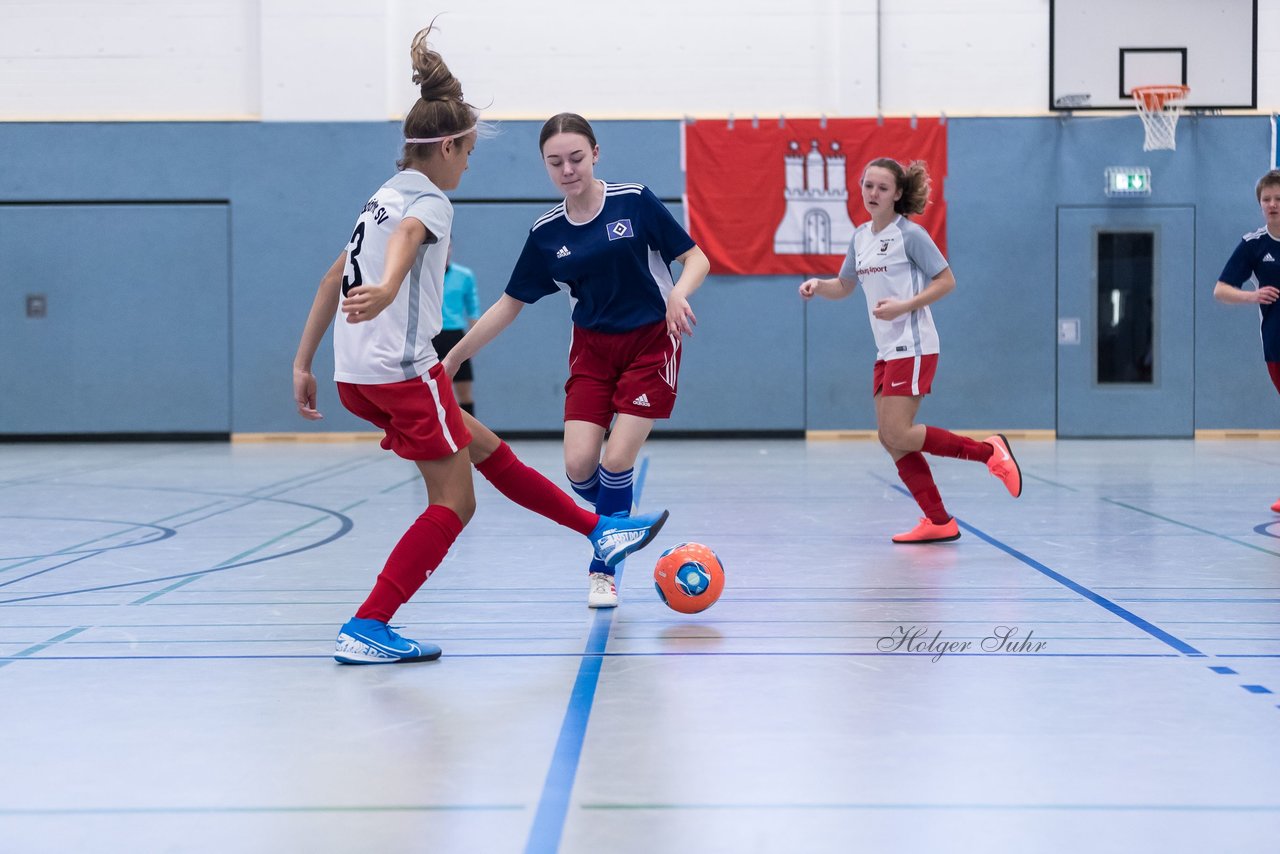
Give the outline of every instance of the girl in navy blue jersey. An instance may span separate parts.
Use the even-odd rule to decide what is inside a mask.
[[[564,447],[566,471],[575,491],[604,516],[630,513],[634,463],[656,420],[669,418],[676,397],[682,335],[691,335],[696,320],[688,300],[710,271],[708,259],[648,187],[634,183],[606,183],[593,176],[600,150],[590,124],[578,114],[562,113],[545,122],[540,135],[540,150],[548,175],[565,200],[535,221],[503,295],[443,360],[450,375],[512,322],[524,306],[563,289],[570,294],[573,334],[566,387]],[[594,559],[589,568],[589,607],[614,607],[618,603],[613,569]],[[673,280],[669,266],[675,260],[683,265],[679,279]]]
[[[1264,227],[1243,236],[1215,284],[1214,295],[1220,302],[1259,305],[1264,358],[1273,383],[1280,392],[1280,311],[1276,304],[1280,294],[1280,170],[1270,170],[1256,184],[1256,194],[1265,222]],[[1256,289],[1246,291],[1242,286],[1252,278],[1256,283]],[[1274,512],[1280,513],[1280,499],[1270,506]]]

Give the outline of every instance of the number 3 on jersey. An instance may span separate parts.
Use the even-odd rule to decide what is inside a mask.
[[[341,291],[345,298],[348,294],[350,289],[361,286],[363,279],[357,258],[361,249],[365,233],[365,222],[362,218],[358,223],[347,247],[347,260],[343,275]]]

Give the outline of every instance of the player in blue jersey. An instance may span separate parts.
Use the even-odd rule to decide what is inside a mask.
[[[1280,309],[1275,305],[1280,294],[1280,169],[1265,173],[1256,185],[1256,196],[1265,221],[1264,227],[1244,235],[1227,262],[1214,288],[1214,297],[1223,303],[1258,305],[1261,317],[1261,331],[1264,359],[1273,384],[1280,392]],[[1252,279],[1257,284],[1253,290],[1244,290],[1243,285]],[[1280,513],[1280,499],[1270,506],[1274,512]]]
[[[473,270],[453,262],[453,245],[449,249],[443,287],[442,320],[442,329],[432,340],[433,347],[441,360],[457,344],[479,316],[476,279]],[[471,361],[467,360],[460,365],[453,379],[453,390],[461,409],[471,415],[475,415],[473,389],[474,374]]]
[[[846,298],[861,284],[878,350],[873,372],[873,391],[879,440],[895,462],[901,478],[925,515],[913,529],[891,537],[894,543],[928,543],[952,541],[960,537],[958,522],[947,511],[923,453],[984,463],[1016,499],[1022,492],[1022,475],[1005,437],[999,433],[980,442],[943,429],[914,422],[924,396],[930,392],[941,346],[929,305],[953,291],[956,282],[947,261],[925,230],[907,218],[925,211],[931,184],[924,162],[918,160],[906,167],[889,157],[870,161],[860,180],[863,205],[872,220],[856,228],[844,263],[836,278],[805,280],[798,291],[807,300],[818,294],[830,299]]]
[[[545,122],[540,135],[540,149],[547,173],[565,200],[535,221],[503,295],[444,359],[446,373],[452,372],[513,322],[524,306],[562,290],[569,295],[573,328],[564,416],[565,469],[575,491],[604,516],[627,514],[631,511],[634,463],[656,420],[669,418],[676,398],[682,335],[691,335],[696,319],[688,301],[710,270],[706,256],[648,188],[637,183],[606,183],[593,176],[600,150],[590,124],[578,114],[562,113]],[[613,569],[594,559],[588,569],[589,607],[615,607],[618,601]],[[669,265],[676,260],[683,266],[679,278],[673,281]]]
[[[471,464],[507,498],[591,539],[596,555],[611,565],[650,542],[666,519],[666,512],[617,520],[587,511],[538,472],[522,463],[502,440],[458,407],[430,341],[441,328],[443,285],[454,207],[444,192],[457,188],[477,139],[478,116],[439,54],[426,46],[430,26],[415,35],[411,53],[421,95],[404,121],[404,157],[396,174],[379,188],[360,213],[350,240],[320,282],[294,359],[293,393],[300,416],[320,420],[312,360],[331,324],[334,330],[335,379],[343,406],[384,431],[383,447],[416,464],[426,484],[428,506],[392,550],[367,599],[338,632],[334,657],[343,664],[380,664],[432,660],[442,655],[438,645],[406,639],[388,625],[396,611],[417,591],[438,566],[475,511]]]

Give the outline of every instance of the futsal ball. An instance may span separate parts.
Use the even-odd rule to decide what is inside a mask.
[[[654,581],[659,596],[665,604],[677,612],[689,614],[701,612],[714,604],[722,593],[725,579],[722,564],[713,550],[699,543],[682,543],[666,550],[659,558],[654,570]]]

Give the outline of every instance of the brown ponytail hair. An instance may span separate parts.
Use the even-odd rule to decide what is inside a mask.
[[[928,174],[926,162],[921,160],[914,161],[904,168],[899,162],[891,158],[878,158],[867,164],[867,168],[876,167],[886,169],[894,175],[897,188],[902,190],[902,195],[894,204],[894,212],[906,216],[922,213],[928,204],[931,188],[931,180]]]
[[[403,124],[404,139],[424,139],[458,134],[476,126],[479,112],[465,101],[461,83],[453,76],[441,55],[428,46],[427,38],[434,26],[434,21],[414,36],[410,51],[413,68],[413,82],[419,86],[420,97],[410,110]],[[396,165],[402,170],[410,162],[427,160],[439,146],[440,142],[428,143],[405,143],[402,158]]]

